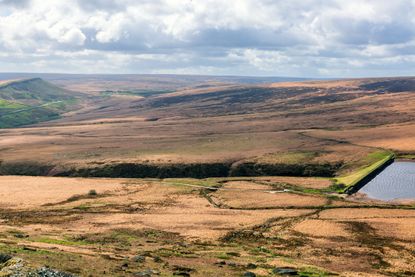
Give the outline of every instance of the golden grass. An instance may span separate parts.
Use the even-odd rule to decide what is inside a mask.
[[[272,186],[259,184],[253,182],[245,181],[228,181],[230,182],[226,182],[222,187],[224,189],[246,190],[253,190],[270,191],[273,189]]]
[[[47,177],[8,176],[0,176],[0,200],[1,198],[0,207],[4,209],[19,209],[38,208],[42,205],[51,203],[55,203],[64,201],[76,194],[85,195],[91,190],[95,190],[98,194],[111,193],[116,193],[122,189],[124,180],[116,179],[93,179],[71,178]]]
[[[288,206],[301,207],[320,206],[325,204],[327,200],[323,197],[299,195],[291,193],[284,193],[278,192],[274,193],[270,192],[263,192],[254,190],[248,191],[233,191],[221,190],[214,194],[215,198],[221,203],[231,207],[238,208],[255,208],[278,207],[286,207]]]
[[[320,218],[323,219],[346,220],[354,219],[359,220],[374,218],[410,218],[415,217],[415,210],[388,209],[366,208],[348,208],[346,209],[334,209],[326,210],[320,213]]]
[[[261,180],[269,181],[275,183],[285,183],[289,184],[306,188],[321,189],[327,188],[331,186],[332,185],[332,181],[328,178],[324,178],[304,177],[291,177],[277,176],[274,176],[270,177],[259,177],[256,179]]]
[[[256,183],[239,178],[185,179],[158,180],[154,179],[98,179],[2,176],[0,180],[2,193],[10,193],[7,206],[0,210],[0,251],[13,251],[14,255],[22,257],[39,266],[46,264],[61,269],[81,267],[77,274],[98,276],[102,273],[91,267],[98,264],[112,276],[124,276],[129,274],[119,270],[121,261],[130,261],[132,257],[142,252],[150,255],[142,265],[160,270],[167,276],[173,275],[173,265],[181,265],[196,269],[194,276],[215,276],[219,269],[226,276],[242,275],[248,263],[258,263],[257,273],[269,273],[270,265],[291,266],[303,271],[324,272],[330,271],[353,276],[351,272],[364,276],[412,270],[408,263],[411,259],[409,250],[413,243],[415,210],[367,208],[327,208],[325,196],[301,195],[286,193],[269,194],[270,186]],[[204,187],[224,181],[222,190],[208,192],[214,201],[241,208],[216,207],[202,194]],[[59,203],[69,195],[87,193],[89,189],[95,189],[103,197],[82,199],[67,203]],[[236,263],[241,266],[233,267],[225,265],[221,268],[215,263],[219,260]],[[309,183],[309,178],[290,178],[290,182]],[[141,264],[129,263],[129,268],[135,272],[139,271]],[[380,259],[389,262],[393,267],[378,267]],[[168,265],[153,262],[153,256],[161,257]],[[271,178],[261,177],[252,180],[263,183]],[[260,209],[265,206],[281,206],[273,209]],[[396,259],[398,243],[400,260]],[[357,202],[369,206],[371,202]],[[318,210],[309,206],[321,206]],[[52,206],[41,205],[54,202]],[[388,247],[391,242],[395,247]],[[14,206],[20,209],[9,209]],[[275,177],[275,181],[283,178]]]
[[[411,122],[406,124],[396,124],[376,127],[370,128],[341,130],[339,131],[325,131],[321,130],[317,131],[311,131],[312,134],[316,136],[348,141],[356,144],[373,147],[403,151],[415,151],[415,125]]]
[[[414,231],[415,229],[415,215],[412,217],[405,217],[401,218],[397,217],[393,218],[373,218],[365,220],[365,222],[369,223],[376,231],[379,235],[390,238],[395,239],[410,241],[415,243]]]
[[[309,220],[303,221],[293,227],[293,230],[303,233],[308,236],[327,237],[343,237],[346,239],[352,235],[348,232],[345,224],[337,222],[322,220],[317,220],[313,219]]]

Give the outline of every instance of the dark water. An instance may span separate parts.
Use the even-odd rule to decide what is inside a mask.
[[[359,192],[364,193],[369,197],[375,199],[385,200],[404,199],[415,199],[415,162],[394,162],[362,188]]]

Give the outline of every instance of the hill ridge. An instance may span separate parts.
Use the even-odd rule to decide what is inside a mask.
[[[74,92],[61,88],[42,79],[38,78],[32,78],[17,80],[13,80],[0,84],[0,128],[14,127],[41,122],[58,118],[64,112],[74,109],[79,99],[79,93]]]

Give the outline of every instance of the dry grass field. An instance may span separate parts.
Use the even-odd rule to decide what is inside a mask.
[[[154,275],[215,276],[219,272],[225,276],[240,276],[248,271],[261,276],[270,276],[279,269],[287,267],[305,276],[332,276],[338,274],[342,276],[409,276],[415,273],[413,250],[414,243],[415,211],[412,206],[380,203],[366,203],[358,200],[334,198],[323,190],[306,193],[294,184],[317,186],[318,179],[292,177],[288,179],[243,178],[185,179],[106,179],[3,176],[0,180],[0,193],[3,200],[0,209],[0,252],[23,258],[27,267],[47,266],[81,276],[131,276],[151,271]],[[283,184],[295,186],[288,192],[281,190]],[[321,188],[327,180],[321,179]]]
[[[352,143],[364,146],[375,147],[401,152],[414,152],[415,144],[415,124],[411,123],[407,123],[405,124],[395,124],[378,126],[370,128],[366,128],[350,129],[334,131],[328,131],[320,130],[311,132],[313,136],[348,141]]]
[[[249,271],[259,276],[274,276],[288,270],[300,276],[415,276],[415,207],[413,202],[397,203],[379,201],[341,194],[341,185],[334,182],[335,177],[353,176],[394,152],[400,157],[411,159],[415,157],[415,78],[405,78],[246,84],[227,79],[191,79],[177,80],[172,76],[166,76],[163,82],[157,83],[152,75],[138,79],[132,76],[116,80],[94,77],[89,79],[70,77],[50,81],[66,88],[82,92],[75,108],[55,119],[17,128],[0,129],[0,194],[0,252],[15,257],[4,264],[0,261],[0,277],[17,263],[28,269],[47,266],[79,276],[216,276],[242,276]],[[130,178],[139,172],[155,171],[149,178]]]

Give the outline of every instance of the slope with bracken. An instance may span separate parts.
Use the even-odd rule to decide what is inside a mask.
[[[77,102],[81,95],[80,93],[76,93],[59,87],[45,81],[39,78],[30,79],[7,81],[0,83],[0,128],[20,126],[58,118],[61,113],[73,109],[77,108]]]

